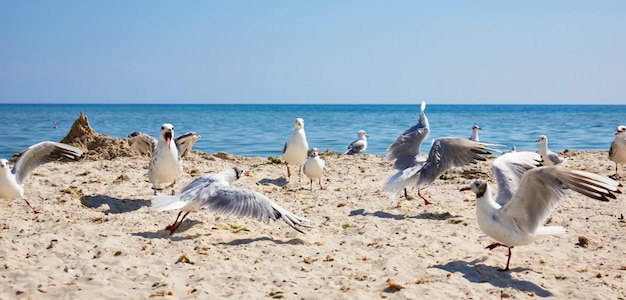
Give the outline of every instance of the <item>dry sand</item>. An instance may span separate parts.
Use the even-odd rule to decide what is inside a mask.
[[[170,237],[164,227],[173,222],[178,211],[155,212],[149,208],[153,194],[147,175],[148,157],[119,156],[109,159],[98,159],[92,152],[78,162],[53,162],[37,168],[24,184],[27,200],[42,213],[34,215],[21,199],[4,200],[0,225],[0,282],[2,299],[77,299],[218,298],[251,299],[361,299],[382,298],[405,299],[482,299],[555,297],[573,299],[624,299],[626,292],[626,223],[621,215],[625,212],[624,193],[612,202],[595,201],[576,194],[559,204],[549,219],[551,224],[565,226],[567,234],[543,238],[535,244],[513,248],[510,272],[499,272],[507,260],[505,248],[485,249],[493,240],[483,234],[476,223],[474,193],[459,192],[459,188],[479,177],[493,182],[490,165],[494,157],[483,163],[450,171],[422,192],[435,204],[424,207],[423,200],[401,201],[380,192],[383,183],[392,173],[389,163],[374,155],[348,156],[327,152],[320,154],[330,169],[323,182],[327,190],[310,189],[306,176],[300,182],[297,175],[287,182],[285,166],[267,158],[236,157],[223,153],[213,155],[194,151],[185,159],[185,172],[174,187],[177,191],[198,175],[240,166],[252,171],[256,177],[241,179],[235,184],[264,194],[292,212],[310,219],[313,225],[300,235],[281,221],[268,223],[204,212],[191,213],[175,234]],[[583,152],[569,151],[569,167],[607,175],[614,173],[614,164],[608,160],[606,151]]]

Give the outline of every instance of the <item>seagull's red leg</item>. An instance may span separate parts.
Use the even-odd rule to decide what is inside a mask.
[[[320,190],[324,190],[326,189],[322,186],[321,182],[321,178],[319,178],[318,181],[320,188]]]
[[[174,223],[170,225],[166,226],[166,229],[170,230],[171,228],[176,227],[177,222],[178,224],[178,219],[182,213],[182,209],[178,214],[176,219]]]
[[[189,213],[190,212],[186,212],[176,226],[170,229],[170,235],[172,235],[178,228],[182,223],[184,219]],[[182,211],[181,212],[182,214]],[[179,214],[180,216],[180,213]]]
[[[289,165],[287,165],[287,169],[288,177],[289,179],[291,175]]]
[[[509,270],[509,266],[511,255],[511,249],[515,247],[513,246],[508,246],[498,242],[495,242],[486,247],[487,249],[492,250],[495,248],[500,246],[509,248],[508,249],[508,257],[506,267],[505,269],[499,269],[499,271],[507,271]]]
[[[422,196],[419,188],[418,189],[418,196],[419,196],[424,200],[424,204],[427,205],[433,204],[431,202],[426,199],[423,195]]]
[[[23,198],[23,199],[26,203],[33,211],[35,214],[39,214],[40,213],[36,210],[34,208],[29,202],[26,198]]]
[[[511,257],[511,248],[513,248],[512,246],[510,247],[508,247],[508,257],[507,261],[506,268],[500,271],[508,271],[509,269],[509,264]]]

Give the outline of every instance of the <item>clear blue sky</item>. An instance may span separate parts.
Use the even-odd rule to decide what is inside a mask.
[[[0,103],[95,103],[118,102],[149,103],[417,103],[423,99],[433,103],[521,103],[626,104],[626,1],[155,1],[62,1],[1,1],[0,6]]]

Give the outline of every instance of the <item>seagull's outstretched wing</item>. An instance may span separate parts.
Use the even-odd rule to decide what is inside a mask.
[[[201,138],[201,136],[195,132],[188,132],[186,133],[181,135],[175,138],[175,142],[179,150],[180,156],[183,157],[190,151],[194,143]]]
[[[76,159],[82,156],[83,151],[75,147],[66,144],[48,141],[45,141],[31,146],[22,153],[12,170],[12,172],[16,178],[16,182],[21,185],[24,181],[34,169],[43,164],[66,157],[72,159]]]
[[[158,142],[158,140],[147,134],[140,132],[134,132],[127,136],[128,140],[129,139],[131,151],[135,151],[141,154],[147,154],[151,157]]]
[[[463,138],[446,137],[442,138],[438,138],[434,140],[427,159],[424,165],[416,173],[420,174],[417,183],[417,187],[426,184],[430,184],[449,169],[475,163],[487,160],[482,155],[492,154],[490,151],[499,151],[489,147],[490,144],[472,141]]]
[[[395,160],[393,168],[397,170],[403,170],[414,165],[417,159],[421,158],[416,158],[420,153],[420,149],[422,142],[429,136],[429,123],[424,111],[425,111],[426,103],[422,101],[420,109],[420,118],[417,124],[407,130],[396,139],[388,148],[384,160],[390,162]]]
[[[254,191],[236,187],[225,187],[213,190],[211,196],[205,199],[200,207],[209,211],[223,214],[256,219],[265,221],[282,219],[291,227],[297,231],[303,233],[297,226],[307,226],[303,223],[308,222],[308,220],[297,216],[287,211],[270,199],[261,194]]]
[[[513,198],[519,187],[520,182],[525,172],[531,169],[541,166],[541,157],[538,153],[526,151],[520,152],[510,152],[502,155],[494,160],[492,167],[496,179],[498,190],[495,201],[502,206]]]
[[[558,166],[536,168],[526,171],[513,198],[499,210],[495,217],[510,220],[514,220],[520,230],[533,234],[538,227],[542,225],[556,204],[571,193],[572,190],[594,199],[604,201],[617,198],[612,192],[617,192],[617,182],[609,178],[588,172],[570,169]]]

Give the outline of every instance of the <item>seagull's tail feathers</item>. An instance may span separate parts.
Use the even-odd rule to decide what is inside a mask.
[[[383,186],[382,191],[386,193],[390,194],[391,197],[395,197],[401,193],[407,186],[416,184],[420,176],[415,176],[421,168],[421,166],[416,166],[398,172],[389,178]]]
[[[291,227],[295,230],[299,232],[304,234],[304,232],[298,228],[298,226],[307,227],[312,227],[306,224],[312,222],[305,218],[296,215],[291,213],[272,201],[269,202],[274,210],[274,214],[271,218],[275,220],[281,219]]]
[[[562,234],[566,233],[566,231],[564,227],[560,226],[539,226],[536,231],[536,235],[551,235]]]
[[[157,211],[160,211],[180,209],[187,205],[189,203],[182,201],[178,195],[173,195],[175,196],[161,194],[156,196],[152,201],[151,208]]]

